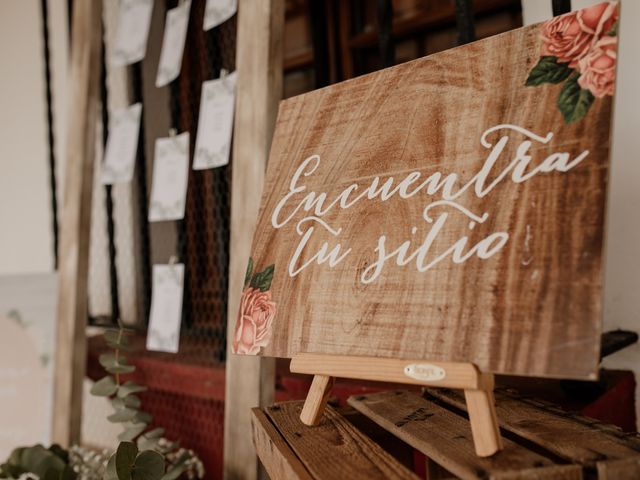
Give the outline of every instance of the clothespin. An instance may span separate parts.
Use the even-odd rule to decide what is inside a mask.
[[[171,137],[175,137],[177,133],[177,130],[174,128],[170,128],[169,131],[169,136]]]
[[[227,77],[228,73],[229,73],[227,69],[223,68],[220,71],[220,78],[223,79]]]
[[[169,264],[172,265],[174,265],[178,263],[178,259],[176,255],[172,255],[169,260]]]

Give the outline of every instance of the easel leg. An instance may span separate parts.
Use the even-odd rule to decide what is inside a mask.
[[[493,391],[493,382],[491,378],[490,384],[490,388],[482,389],[464,390],[475,447],[476,454],[481,457],[487,457],[493,455],[503,448],[495,407],[495,401]]]
[[[323,412],[329,395],[334,383],[334,377],[322,375],[314,375],[314,377],[300,416],[301,421],[305,424],[310,426],[318,424]]]

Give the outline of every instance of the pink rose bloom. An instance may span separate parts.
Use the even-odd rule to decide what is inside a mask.
[[[250,288],[246,288],[243,292],[240,305],[232,348],[232,353],[255,355],[259,352],[260,347],[265,347],[269,342],[271,335],[271,325],[276,312],[276,305],[271,299],[271,291],[262,292],[258,289]]]
[[[588,54],[580,60],[579,67],[581,74],[578,80],[578,84],[584,89],[588,89],[596,98],[601,98],[607,95],[613,95],[615,83],[616,56],[617,38],[610,36],[604,36],[595,44]]]
[[[603,34],[611,30],[617,18],[617,2],[606,2],[588,8],[553,18],[543,25],[541,36],[543,42],[541,56],[556,56],[559,63],[569,63],[570,68],[575,68],[578,64],[579,60],[587,54],[593,41]]]

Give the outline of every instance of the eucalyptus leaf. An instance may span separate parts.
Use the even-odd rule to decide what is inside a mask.
[[[147,387],[141,386],[132,381],[128,381],[119,386],[117,394],[119,398],[123,398],[129,395],[135,393],[147,391]]]
[[[59,480],[74,480],[78,477],[76,473],[71,466],[67,465],[65,465],[65,466],[62,472],[61,472],[59,476]]]
[[[118,387],[114,380],[112,376],[106,376],[92,385],[90,392],[93,396],[108,397],[116,393]]]
[[[144,436],[146,435],[142,435],[138,437],[137,441],[137,445],[139,449],[140,450],[158,450],[158,440],[156,439],[149,439]]]
[[[115,460],[116,462],[116,454],[114,453],[109,459],[109,460],[106,467],[105,476],[103,480],[119,480],[117,474]]]
[[[126,407],[137,409],[141,406],[141,401],[139,397],[134,395],[130,395],[123,398],[122,399],[123,402]]]
[[[115,456],[115,468],[118,480],[132,480],[132,473],[138,452],[137,446],[132,442],[121,442],[118,447]]]
[[[118,409],[115,413],[107,417],[107,420],[114,423],[120,423],[129,421],[133,420],[138,413],[136,409],[123,408],[122,409]]]
[[[109,367],[105,367],[105,368],[109,373],[116,374],[125,374],[134,372],[136,368],[132,365],[120,364]]]
[[[145,437],[149,439],[155,439],[160,437],[163,435],[165,430],[162,428],[158,427],[144,434]]]
[[[134,423],[143,423],[150,424],[153,419],[152,415],[146,412],[142,411],[138,411],[132,421]]]
[[[180,476],[186,469],[186,465],[184,462],[180,464],[173,465],[169,470],[162,478],[162,480],[174,480],[180,477]]]
[[[163,456],[157,452],[152,450],[148,450],[140,453],[135,460],[134,468],[131,476],[132,480],[160,480],[165,472],[165,461]]]
[[[132,424],[124,431],[118,435],[118,440],[123,441],[132,441],[139,435],[147,428],[147,424],[143,423],[139,423],[137,424]]]

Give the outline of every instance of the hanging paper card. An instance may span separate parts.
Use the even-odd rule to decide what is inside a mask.
[[[148,350],[177,353],[179,349],[180,328],[182,312],[184,269],[184,264],[169,264],[165,265],[153,265],[152,299],[146,345]]]
[[[146,51],[154,0],[121,0],[119,10],[115,46],[112,56],[112,63],[116,66],[123,66],[135,63],[144,59]]]
[[[161,87],[166,85],[177,78],[180,73],[189,19],[191,0],[186,0],[179,6],[167,12],[162,47],[156,81],[156,86]]]
[[[618,30],[616,3],[606,3],[436,54],[285,100],[280,104],[254,240],[232,348],[239,353],[290,357],[300,352],[475,363],[484,372],[593,379],[598,373],[603,287],[603,238]]]
[[[206,31],[221,24],[233,16],[237,10],[237,0],[207,0],[206,5],[203,25],[203,29]]]
[[[155,152],[149,213],[149,222],[157,221],[176,220],[184,218],[189,166],[189,133],[185,132],[180,135],[157,139],[155,145]]]
[[[112,112],[109,124],[109,133],[102,167],[101,178],[102,184],[107,185],[118,183],[126,183],[131,181],[135,164],[142,107],[142,103],[136,103],[129,107]]]
[[[219,167],[228,164],[230,151],[233,123],[235,96],[236,71],[223,78],[204,82],[202,88],[201,99],[193,168],[197,170]]]

